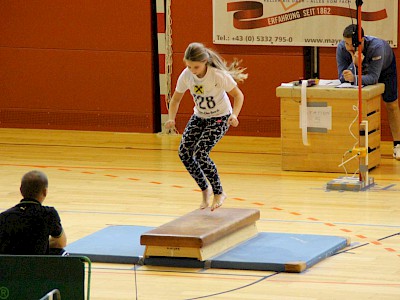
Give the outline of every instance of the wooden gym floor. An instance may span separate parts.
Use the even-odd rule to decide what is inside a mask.
[[[377,183],[366,191],[356,192],[326,191],[325,186],[327,182],[345,174],[335,173],[291,172],[281,171],[280,139],[225,136],[211,154],[218,167],[224,187],[229,197],[223,206],[238,208],[258,208],[261,213],[261,220],[257,222],[258,231],[348,236],[352,242],[351,249],[326,259],[301,274],[237,270],[168,268],[161,267],[124,265],[93,263],[90,299],[139,299],[143,300],[188,299],[400,299],[400,162],[391,158],[391,142],[382,142],[382,164],[370,173]],[[121,225],[139,225],[156,227],[197,209],[201,200],[201,194],[179,160],[177,153],[180,135],[173,135],[13,129],[0,129],[0,186],[1,212],[20,201],[19,187],[21,175],[32,169],[41,169],[49,176],[49,195],[44,204],[57,207],[70,243],[112,224]]]

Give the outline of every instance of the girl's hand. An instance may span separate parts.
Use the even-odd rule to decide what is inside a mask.
[[[171,129],[175,127],[175,120],[168,120],[167,122],[166,120],[165,127],[167,129]]]
[[[232,127],[237,127],[239,123],[239,122],[236,115],[235,114],[231,114],[229,118],[228,119],[228,124],[234,126]]]

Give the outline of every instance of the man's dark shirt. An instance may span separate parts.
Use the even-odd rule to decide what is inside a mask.
[[[394,58],[394,54],[390,45],[384,40],[371,36],[364,36],[364,48],[362,53],[365,56],[362,62],[362,85],[372,85],[378,83],[382,73],[389,68]],[[356,66],[355,68],[351,54],[346,49],[345,42],[341,41],[337,47],[336,56],[338,71],[338,75],[341,82],[345,81],[343,74],[343,71],[347,69],[352,71],[355,75]]]
[[[0,254],[29,255],[41,255],[49,253],[49,236],[57,237],[61,236],[63,230],[58,213],[54,207],[44,206],[36,200],[27,198],[22,200],[19,204],[5,211],[0,214]]]

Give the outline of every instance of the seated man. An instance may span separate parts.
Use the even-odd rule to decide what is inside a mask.
[[[0,254],[25,255],[47,255],[52,254],[63,255],[67,255],[64,249],[67,243],[67,239],[62,227],[59,215],[54,207],[44,206],[42,204],[47,195],[48,187],[48,180],[46,175],[42,172],[34,170],[27,173],[22,177],[20,191],[23,197],[19,204],[5,211],[0,214]]]

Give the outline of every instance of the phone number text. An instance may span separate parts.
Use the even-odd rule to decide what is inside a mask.
[[[217,35],[216,38],[217,41],[226,41],[247,42],[253,42],[274,43],[282,43],[289,42],[289,43],[293,41],[293,37],[279,36],[262,36],[242,35],[231,36],[223,35]]]

